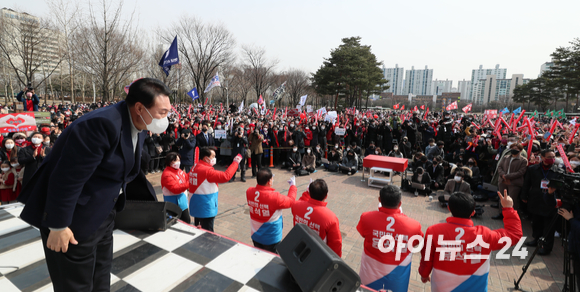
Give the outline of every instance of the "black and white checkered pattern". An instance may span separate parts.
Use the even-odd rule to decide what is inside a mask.
[[[111,291],[213,291],[220,292],[285,291],[300,291],[281,259],[275,255],[199,229],[183,223],[177,223],[164,232],[126,232],[119,230],[114,230],[114,251],[111,275]],[[46,265],[39,231],[18,218],[23,205],[0,210],[0,292],[23,291],[53,291]],[[361,287],[358,291],[373,291]]]

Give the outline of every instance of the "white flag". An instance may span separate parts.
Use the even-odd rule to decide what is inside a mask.
[[[242,112],[242,111],[244,107],[244,102],[243,100],[238,108],[238,112]]]
[[[305,103],[307,98],[307,95],[305,95],[301,97],[300,100],[300,104],[302,107]]]

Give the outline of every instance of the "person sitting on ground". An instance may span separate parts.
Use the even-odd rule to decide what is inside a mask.
[[[345,157],[343,157],[342,164],[340,164],[340,169],[342,173],[346,174],[351,175],[357,172],[358,170],[358,160],[354,150],[353,151],[352,149],[347,152]]]
[[[451,194],[459,192],[471,195],[470,184],[464,181],[464,173],[461,169],[455,172],[454,179],[448,180],[445,186],[444,194],[439,196],[439,202],[447,202]]]
[[[316,156],[312,153],[312,149],[310,147],[306,147],[306,152],[302,158],[302,169],[312,173],[316,172]]]
[[[413,175],[411,179],[412,183],[421,184],[425,186],[422,188],[413,188],[413,185],[411,185],[411,191],[414,191],[415,196],[418,196],[419,194],[427,196],[431,193],[430,185],[431,179],[429,175],[422,167],[418,167]]]
[[[328,153],[328,159],[329,163],[323,166],[327,169],[332,169],[336,164],[336,166],[342,162],[342,157],[343,159],[342,153],[339,148],[338,145],[333,146]]]
[[[295,170],[300,169],[301,165],[302,165],[302,161],[300,152],[298,152],[298,146],[296,145],[292,145],[292,150],[288,156],[288,160],[287,164],[289,165],[289,169],[291,170]]]
[[[388,153],[390,154],[386,155],[390,157],[403,158],[403,153],[399,151],[399,148],[396,144],[394,147],[393,145],[393,150]]]

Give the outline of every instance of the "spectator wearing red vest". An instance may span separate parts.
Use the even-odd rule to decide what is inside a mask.
[[[339,227],[339,221],[337,217],[327,206],[326,198],[327,200],[328,188],[326,182],[321,179],[317,179],[310,184],[307,191],[303,193],[299,201],[295,202],[291,209],[292,210],[294,225],[298,223],[303,223],[316,232],[325,243],[340,257],[342,256],[342,239]]]

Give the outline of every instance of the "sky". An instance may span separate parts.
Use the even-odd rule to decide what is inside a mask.
[[[294,68],[314,73],[330,55],[331,50],[339,46],[342,38],[360,36],[362,44],[369,45],[379,61],[383,61],[385,68],[398,67],[421,69],[426,67],[433,70],[433,79],[452,80],[455,88],[458,80],[471,80],[471,69],[477,69],[481,64],[485,68],[494,68],[496,64],[507,69],[508,79],[513,74],[524,74],[524,78],[537,78],[542,63],[550,61],[550,55],[556,48],[569,45],[570,41],[580,37],[580,0],[527,1],[511,0],[467,1],[445,0],[389,1],[301,0],[287,1],[237,0],[210,1],[164,0],[133,0],[124,2],[124,13],[137,12],[140,30],[153,35],[157,29],[168,28],[181,17],[196,17],[204,22],[223,24],[235,37],[238,48],[242,45],[253,45],[265,48],[267,57],[279,60],[277,71],[284,71]],[[4,0],[2,6],[40,16],[49,16],[48,4],[43,0]],[[88,12],[88,1],[84,1],[84,12]]]

